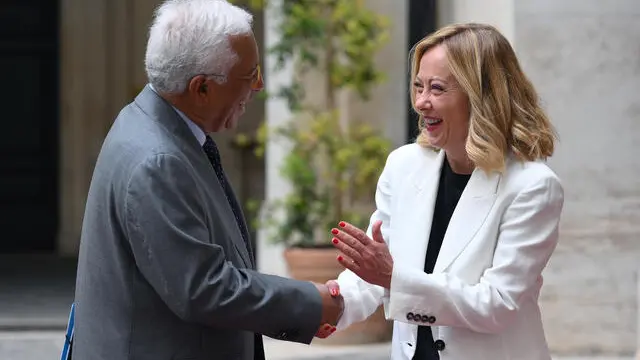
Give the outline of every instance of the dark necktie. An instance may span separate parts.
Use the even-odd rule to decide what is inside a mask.
[[[252,247],[249,238],[248,230],[244,221],[243,220],[242,212],[231,187],[225,175],[221,162],[219,151],[215,143],[210,136],[207,135],[203,148],[207,156],[213,167],[217,177],[223,189],[228,202],[232,210],[239,229],[248,250],[249,254],[253,261]]]

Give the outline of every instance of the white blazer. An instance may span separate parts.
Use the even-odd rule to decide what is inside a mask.
[[[390,154],[379,180],[375,197],[376,209],[371,218],[371,223],[382,219],[382,232],[395,261],[390,290],[366,283],[348,269],[339,275],[338,281],[345,303],[344,313],[337,326],[339,330],[365,319],[383,303],[387,319],[394,321],[391,360],[411,359],[415,351],[418,325],[431,325],[434,339],[442,348],[440,355],[441,360],[539,360],[551,358],[544,334],[538,300],[542,282],[541,274],[557,244],[559,220],[563,205],[564,193],[560,182],[551,169],[541,162],[519,162],[509,158],[505,173],[487,175],[479,168],[474,171],[450,220],[433,274],[425,274],[424,266],[440,173],[445,153],[423,148],[414,143],[397,149]],[[371,237],[371,224],[368,231]]]

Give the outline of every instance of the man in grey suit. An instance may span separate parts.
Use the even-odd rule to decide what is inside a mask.
[[[79,360],[160,360],[263,359],[262,334],[281,340],[310,343],[322,324],[336,324],[344,305],[341,297],[332,297],[326,286],[258,273],[242,213],[221,166],[216,144],[207,134],[234,127],[246,104],[263,86],[256,43],[251,28],[252,16],[243,10],[220,0],[171,0],[159,7],[150,31],[145,62],[149,83],[134,100],[121,111],[109,132],[98,157],[87,200],[81,240],[76,288],[76,324],[72,358]]]

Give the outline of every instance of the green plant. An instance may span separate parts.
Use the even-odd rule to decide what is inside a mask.
[[[290,86],[281,89],[274,95],[285,97],[296,120],[278,128],[268,128],[263,124],[257,135],[256,156],[264,155],[266,141],[285,140],[291,147],[291,152],[284,158],[281,174],[291,185],[291,192],[283,198],[265,205],[262,218],[257,224],[271,229],[270,238],[288,246],[313,247],[329,245],[328,229],[343,219],[361,227],[366,226],[371,207],[363,208],[362,204],[370,201],[374,193],[377,180],[391,146],[389,141],[368,124],[352,119],[346,120],[341,116],[336,102],[340,91],[349,89],[366,101],[373,87],[383,80],[383,74],[376,69],[373,57],[386,41],[388,24],[385,18],[367,9],[362,0],[284,0],[279,2],[281,39],[268,51],[277,59],[276,72],[288,61],[293,60],[297,75]],[[306,100],[302,77],[311,71],[321,70],[323,78],[323,98],[320,104],[312,105]],[[266,6],[266,0],[249,0],[254,9]],[[247,142],[247,135],[240,135],[238,142]]]

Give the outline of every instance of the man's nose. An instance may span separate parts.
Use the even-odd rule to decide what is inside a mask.
[[[264,81],[262,75],[260,74],[257,80],[253,86],[252,87],[252,91],[256,93],[259,92],[261,92],[264,88]]]

